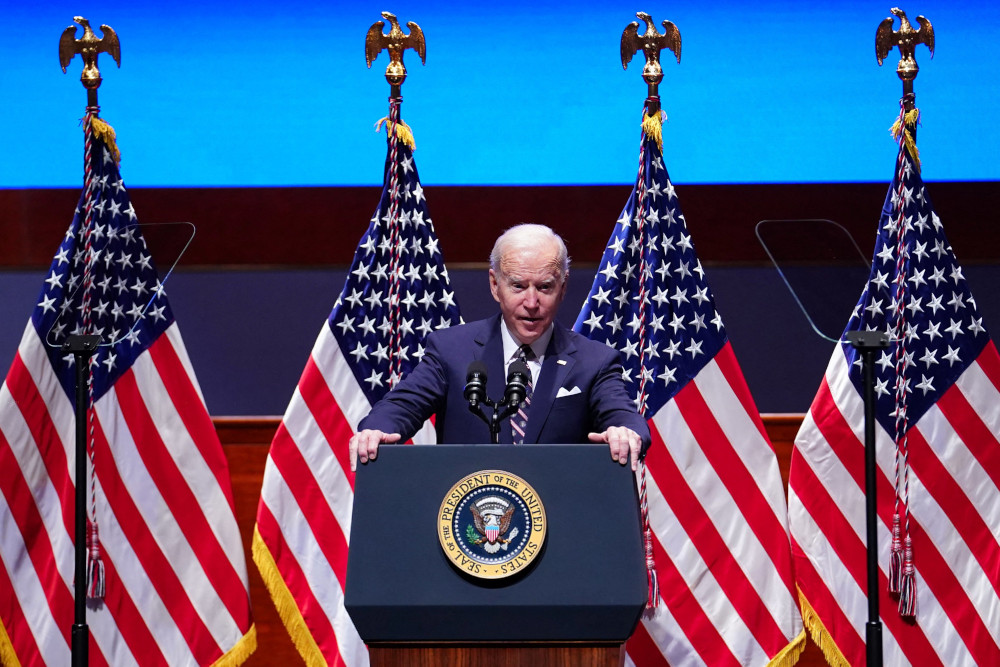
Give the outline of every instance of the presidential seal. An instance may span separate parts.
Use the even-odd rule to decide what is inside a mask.
[[[498,579],[513,575],[521,571],[535,559],[540,551],[546,535],[546,519],[543,505],[535,490],[518,476],[500,470],[485,470],[470,474],[454,485],[443,498],[438,517],[438,533],[441,546],[449,560],[459,569],[475,577],[487,579]]]

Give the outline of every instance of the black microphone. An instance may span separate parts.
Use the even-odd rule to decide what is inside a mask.
[[[478,404],[486,399],[487,366],[480,360],[475,360],[468,365],[467,374],[467,383],[464,390],[464,398],[469,401],[470,407],[475,408]]]
[[[520,405],[524,400],[527,394],[527,387],[531,379],[531,373],[526,363],[522,360],[518,359],[511,363],[508,371],[507,384],[505,391],[504,399],[507,404],[512,407]]]

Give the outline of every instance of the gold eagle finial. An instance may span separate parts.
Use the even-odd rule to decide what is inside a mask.
[[[647,62],[643,72],[645,78],[648,69],[650,74],[654,73],[662,78],[662,69],[659,64],[660,52],[663,48],[667,48],[675,54],[678,64],[681,58],[681,37],[679,29],[670,21],[665,20],[661,23],[666,31],[662,34],[658,32],[650,15],[643,12],[637,12],[636,17],[646,22],[646,32],[640,36],[638,32],[639,23],[634,21],[624,28],[621,40],[621,57],[624,70],[635,54],[640,50],[644,52]]]
[[[915,45],[922,43],[927,45],[932,58],[934,54],[934,32],[930,21],[923,16],[918,16],[916,21],[920,29],[914,29],[910,23],[904,11],[898,8],[892,8],[891,13],[900,18],[900,28],[897,32],[893,30],[894,19],[890,17],[883,20],[879,25],[876,32],[875,44],[877,61],[880,67],[894,45],[899,47],[901,58],[897,68],[897,73],[904,82],[913,80],[916,76],[919,69],[914,57]]]
[[[102,37],[98,38],[92,29],[88,20],[77,15],[73,20],[84,29],[83,35],[78,41],[75,37],[77,26],[70,26],[63,31],[59,43],[59,58],[63,73],[75,55],[80,54],[84,62],[84,66],[81,75],[81,81],[87,90],[96,90],[100,85],[102,80],[97,65],[97,55],[102,52],[108,53],[120,68],[120,42],[115,32],[109,25],[101,25]]]
[[[398,96],[399,87],[406,78],[406,70],[403,64],[403,52],[408,48],[414,49],[420,57],[422,64],[425,64],[426,50],[424,35],[419,26],[414,22],[408,22],[407,26],[410,30],[410,34],[404,34],[395,15],[389,12],[384,11],[380,14],[391,23],[391,28],[389,34],[383,34],[382,30],[385,25],[384,21],[376,21],[368,30],[365,41],[365,49],[366,61],[369,68],[380,52],[384,49],[388,50],[390,59],[385,75],[392,88],[394,96]]]
[[[632,22],[624,29],[620,44],[623,69],[627,69],[628,64],[639,50],[643,50],[646,60],[643,70],[643,78],[648,84],[648,109],[650,116],[659,110],[658,85],[664,76],[660,62],[660,51],[666,48],[674,53],[679,64],[681,56],[681,33],[674,23],[667,20],[661,21],[665,33],[659,33],[650,15],[643,12],[637,12],[636,16],[647,24],[645,34],[639,35],[639,22]]]

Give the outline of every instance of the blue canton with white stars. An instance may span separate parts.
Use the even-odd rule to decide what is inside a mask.
[[[70,334],[96,334],[102,337],[97,352],[90,358],[93,401],[98,400],[174,320],[173,315],[116,164],[107,146],[95,137],[92,144],[91,163],[93,176],[89,190],[85,185],[72,222],[53,260],[31,320],[40,337],[59,380],[70,399],[75,397],[74,356],[60,350]]]
[[[387,156],[385,179],[379,206],[355,253],[347,280],[329,318],[329,324],[354,375],[370,403],[374,404],[414,367],[424,353],[423,341],[431,331],[462,323],[456,302],[410,148],[399,142],[397,162],[392,165],[391,150]],[[394,198],[398,208],[395,237],[391,225],[390,208]],[[398,181],[394,192],[391,188],[391,169],[395,169]]]
[[[656,141],[642,133],[640,174],[604,253],[590,294],[575,324],[575,329],[592,339],[604,342],[621,352],[627,388],[636,399],[640,414],[650,418],[683,388],[726,343],[727,336],[686,225],[677,196]]]
[[[882,330],[889,334],[890,347],[876,353],[875,382],[877,419],[889,433],[894,433],[899,402],[904,407],[907,427],[912,427],[978,356],[989,340],[983,320],[929,197],[916,164],[904,148],[897,159],[895,175],[882,210],[870,277],[845,330]],[[863,372],[860,353],[845,343],[843,347],[850,367],[850,378],[859,392],[863,392]]]

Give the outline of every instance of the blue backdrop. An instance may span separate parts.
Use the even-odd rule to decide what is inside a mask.
[[[477,3],[411,2],[380,3],[246,0],[236,3],[177,0],[166,5],[123,0],[51,1],[5,7],[5,34],[0,43],[0,82],[6,95],[0,118],[12,139],[0,167],[0,187],[78,187],[82,174],[79,120],[85,105],[79,56],[62,75],[57,58],[58,37],[77,13],[115,28],[122,42],[122,69],[102,54],[101,114],[118,130],[126,180],[132,186],[375,185],[381,176],[384,141],[371,127],[386,111],[385,52],[367,70],[363,53],[364,34],[385,8],[421,25],[427,38],[427,66],[411,50],[404,56],[410,75],[403,87],[404,117],[414,129],[424,184],[570,184],[626,183],[634,179],[639,117],[645,93],[639,53],[625,72],[618,56],[620,35],[638,8],[678,24],[684,40],[680,66],[664,51],[663,105],[668,114],[665,151],[674,181],[683,183],[888,181],[896,149],[886,131],[896,115],[901,85],[895,73],[896,49],[880,69],[875,61],[874,36],[878,23],[889,15],[889,2],[715,1],[638,6],[633,3],[584,1],[553,6],[537,2]],[[924,119],[919,139],[926,180],[998,180],[998,125],[988,119],[1000,99],[993,69],[1000,36],[1000,2],[924,0],[903,9],[929,17],[938,33],[935,58],[919,45],[916,94]]]

